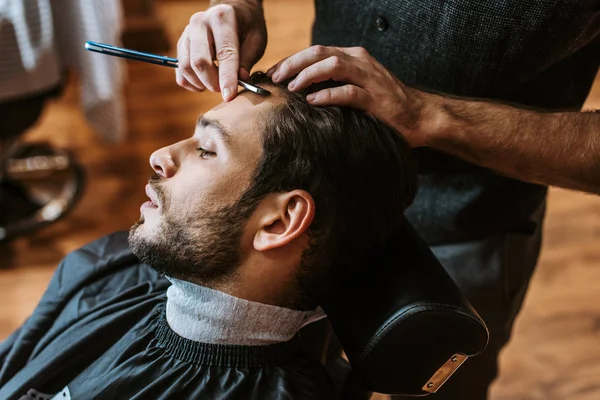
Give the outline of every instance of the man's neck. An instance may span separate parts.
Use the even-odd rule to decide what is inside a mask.
[[[243,264],[238,267],[233,275],[229,275],[218,280],[204,281],[192,280],[195,284],[225,293],[240,299],[244,299],[253,302],[280,307],[288,308],[300,311],[309,311],[300,300],[301,296],[297,295],[301,289],[291,276],[296,273],[297,267],[294,261],[296,257],[288,255],[286,260],[289,265],[284,262],[281,257],[276,260],[266,259],[261,255],[249,256]]]

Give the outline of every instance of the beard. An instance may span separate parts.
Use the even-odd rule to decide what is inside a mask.
[[[163,218],[159,226],[151,235],[143,232],[140,228],[144,223],[143,215],[130,229],[128,241],[133,254],[162,274],[175,278],[188,281],[208,287],[225,283],[234,277],[238,267],[242,262],[240,248],[244,228],[257,202],[252,201],[250,205],[241,198],[232,205],[220,207],[213,211],[199,210],[184,218],[177,217],[177,211],[168,209],[169,199],[158,183],[161,178],[156,175],[150,178],[149,182],[159,198]]]

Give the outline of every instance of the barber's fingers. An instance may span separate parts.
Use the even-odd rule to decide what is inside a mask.
[[[349,83],[360,86],[364,86],[366,79],[366,73],[363,71],[355,60],[349,61],[337,55],[335,55],[317,62],[307,67],[301,71],[293,81],[289,83],[288,88],[293,91],[298,91],[308,87],[315,83],[331,80]]]
[[[367,91],[357,86],[348,84],[343,86],[325,89],[308,95],[306,100],[311,104],[317,106],[324,106],[331,105],[351,107],[369,112],[368,108],[371,103],[371,96]]]
[[[219,65],[219,82],[222,95],[224,101],[228,101],[236,96],[237,92],[238,73],[240,64],[238,30],[234,9],[231,7],[219,6],[215,6],[212,14],[210,20],[214,41],[215,55]]]
[[[263,55],[266,44],[265,41],[266,31],[264,37],[260,31],[251,31],[244,39],[240,46],[239,65],[239,76],[241,80],[249,80],[249,72],[256,63]]]
[[[182,71],[178,68],[175,69],[176,76],[176,80],[177,84],[186,89],[190,91],[201,93],[199,92],[203,92],[203,90],[199,89],[188,81],[183,75]]]
[[[279,82],[292,77],[311,65],[328,58],[334,56],[342,58],[346,57],[346,54],[338,48],[334,47],[329,47],[318,45],[310,47],[282,60],[268,70],[267,74],[271,76],[274,82]]]
[[[274,65],[269,68],[266,72],[266,75],[270,78],[275,81],[273,75],[275,71],[279,70],[282,64],[289,58],[289,56],[282,59]],[[282,73],[278,74],[278,79],[280,74],[281,75],[283,74],[281,74]]]
[[[187,33],[188,29],[187,27],[179,40],[177,46],[178,67],[176,70],[176,80],[179,85],[189,90],[200,92],[206,89],[205,88],[195,73],[190,62],[190,41]]]
[[[193,73],[198,79],[204,87],[214,92],[219,90],[219,79],[217,66],[213,63],[214,55],[214,41],[211,32],[205,27],[189,27],[189,45],[190,63]]]

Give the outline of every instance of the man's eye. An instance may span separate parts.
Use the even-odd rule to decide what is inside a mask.
[[[196,150],[198,151],[201,158],[207,159],[211,157],[216,155],[216,153],[214,152],[209,151],[201,147],[198,147]]]

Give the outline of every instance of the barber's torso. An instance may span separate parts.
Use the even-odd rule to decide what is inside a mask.
[[[315,0],[316,18],[313,28],[313,43],[338,46],[362,46],[406,84],[462,96],[497,99],[551,109],[579,109],[586,97],[600,62],[600,1],[584,0],[509,0],[501,2],[472,0]],[[491,172],[429,149],[416,149],[415,153],[419,164],[421,190],[407,215],[431,244],[470,239],[505,231],[529,232],[528,219],[544,199],[545,188],[508,179]]]

